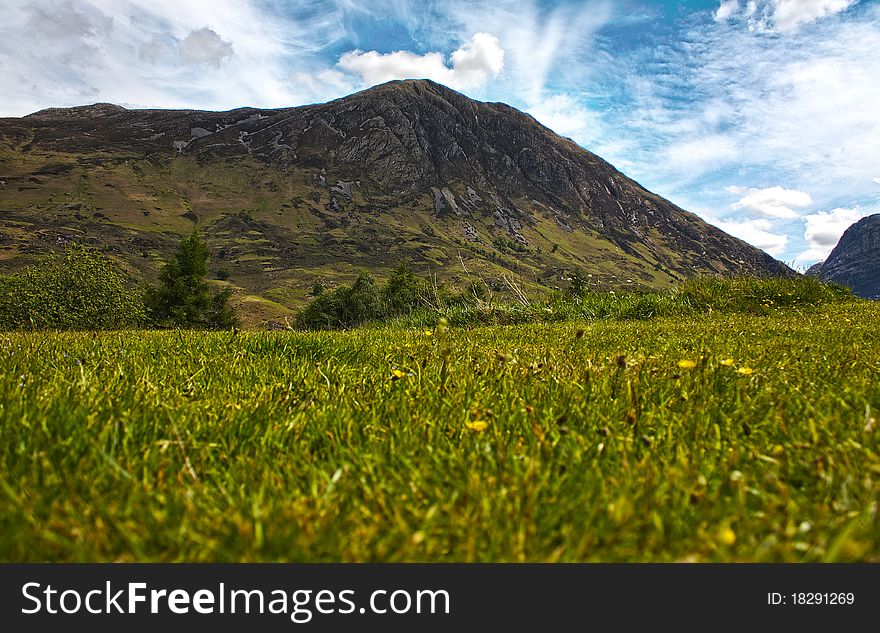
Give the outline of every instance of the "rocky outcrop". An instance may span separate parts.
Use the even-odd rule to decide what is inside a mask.
[[[806,273],[828,282],[838,283],[849,287],[858,296],[870,299],[880,299],[880,213],[861,219],[846,230],[836,246],[825,261],[812,266]]]

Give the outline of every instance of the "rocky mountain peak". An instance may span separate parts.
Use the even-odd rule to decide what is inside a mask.
[[[880,214],[875,214],[861,219],[846,230],[826,260],[810,268],[806,273],[826,281],[838,283],[850,287],[857,296],[873,299],[880,299]]]
[[[95,104],[71,107],[67,108],[49,108],[38,111],[28,115],[24,118],[45,119],[77,119],[99,117],[103,117],[125,113],[127,110],[121,106],[109,103],[95,103]]]

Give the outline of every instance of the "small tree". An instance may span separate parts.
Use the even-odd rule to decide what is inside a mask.
[[[381,296],[384,310],[387,316],[397,315],[409,312],[419,307],[424,306],[427,290],[425,282],[414,274],[405,263],[400,263],[392,272],[382,289]]]
[[[130,286],[125,274],[113,263],[94,249],[74,244],[67,247],[62,254],[50,254],[34,266],[27,268],[18,274],[0,278],[0,329],[47,329],[80,330],[118,329],[143,325],[144,307],[139,292]]]
[[[227,329],[236,325],[237,319],[228,302],[232,292],[229,288],[213,293],[205,279],[209,254],[207,247],[194,231],[189,237],[183,239],[172,260],[165,264],[160,274],[160,284],[158,288],[150,288],[147,293],[146,302],[149,317],[158,327],[174,327],[208,329]]]

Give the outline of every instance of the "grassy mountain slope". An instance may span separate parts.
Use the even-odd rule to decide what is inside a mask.
[[[429,81],[392,82],[327,104],[276,110],[241,109],[228,112],[129,110],[107,104],[42,111],[20,119],[0,119],[0,272],[16,270],[41,253],[71,240],[96,245],[119,260],[137,278],[151,280],[180,237],[198,227],[213,251],[215,273],[228,272],[238,307],[251,323],[280,318],[304,301],[315,280],[331,286],[365,269],[380,274],[401,260],[459,288],[478,279],[502,290],[510,279],[532,291],[564,284],[572,271],[579,270],[598,287],[661,287],[698,274],[791,274],[782,264],[640,187],[597,156],[546,129],[529,116],[503,104],[480,103]]]

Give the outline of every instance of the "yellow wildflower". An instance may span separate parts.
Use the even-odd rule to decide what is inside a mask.
[[[728,526],[722,526],[719,530],[717,535],[718,541],[724,545],[731,546],[736,542],[736,535],[734,531]]]
[[[392,380],[399,380],[407,376],[408,375],[404,372],[398,369],[394,369],[393,371],[392,369]]]
[[[425,336],[432,336],[433,334],[433,332],[429,329],[425,329],[423,333],[424,333]]]
[[[482,432],[488,428],[488,423],[484,421],[480,420],[476,420],[471,422],[466,423],[467,428],[476,432]]]
[[[732,366],[734,363],[734,359],[730,358],[725,358],[720,361],[721,366]]]
[[[694,360],[684,359],[678,362],[678,366],[679,368],[687,370],[695,368],[697,364]]]
[[[738,373],[745,376],[751,375],[755,372],[752,368],[748,367],[741,367],[737,370],[737,374]]]

